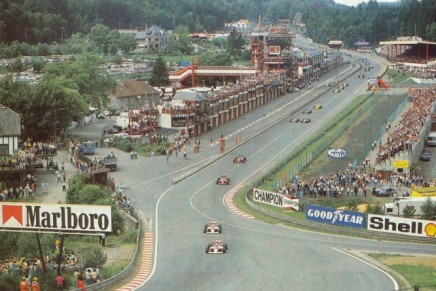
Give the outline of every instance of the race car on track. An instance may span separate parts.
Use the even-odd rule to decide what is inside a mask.
[[[246,158],[246,157],[242,155],[239,155],[237,156],[233,159],[234,164],[235,163],[245,163],[247,159]]]
[[[230,178],[226,176],[220,176],[222,177],[218,177],[216,181],[216,184],[221,185],[229,185],[230,181]]]
[[[307,109],[303,111],[303,114],[311,114],[312,112],[312,110],[308,109]]]
[[[226,243],[223,242],[223,240],[214,240],[211,244],[210,242],[206,248],[206,253],[211,254],[221,254],[226,253],[228,247]]]
[[[212,221],[208,222],[204,227],[204,233],[210,234],[214,234],[221,233],[222,231],[222,225],[218,223],[220,222],[215,221]]]
[[[289,122],[293,123],[297,123],[301,121],[300,120],[299,118],[292,118]]]
[[[320,104],[315,104],[313,107],[314,110],[317,110],[322,109],[322,105]]]
[[[304,118],[303,120],[302,118],[300,122],[303,123],[309,123],[312,121],[308,118]]]

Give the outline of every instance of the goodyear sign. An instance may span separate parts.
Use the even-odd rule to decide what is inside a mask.
[[[6,203],[0,203],[0,230],[9,231],[36,231],[43,232],[82,233],[86,234],[101,232],[108,232],[112,231],[111,218],[111,206],[59,204],[54,205],[46,204],[24,203]]]
[[[400,234],[404,235],[424,237],[429,237],[436,238],[436,222],[434,221],[423,220],[398,217],[368,214],[368,224],[367,229],[373,231],[392,233]]]
[[[260,189],[254,188],[253,193],[253,197],[254,201],[279,207],[286,208],[291,208],[297,211],[299,211],[299,199],[293,199],[291,196],[274,192],[262,190]]]
[[[409,161],[407,160],[394,160],[393,165],[394,168],[408,168],[409,166]]]
[[[436,196],[436,187],[424,187],[420,188],[416,188],[412,190],[411,196],[414,197],[429,197]]]
[[[336,209],[329,208],[313,205],[308,205],[306,208],[306,216],[307,220],[325,223],[332,224],[340,226],[354,227],[361,228],[365,227],[366,223],[366,215],[362,213],[352,211]]]

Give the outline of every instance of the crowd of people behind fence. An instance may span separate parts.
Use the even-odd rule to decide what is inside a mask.
[[[0,260],[0,278],[2,273],[11,273],[29,278],[40,277],[43,272],[43,267],[41,258],[37,257],[25,257],[17,258],[11,257],[9,258]],[[63,272],[67,272],[72,273],[76,270],[80,269],[79,257],[77,255],[73,250],[67,250],[64,248],[61,262],[62,261],[60,269]],[[44,255],[44,268],[52,271],[56,271],[58,267],[57,261],[59,252],[59,246],[56,246],[51,254]]]
[[[379,144],[376,163],[386,162],[387,159],[393,158],[402,151],[411,151],[413,142],[417,142],[427,116],[431,115],[431,110],[433,110],[432,104],[436,99],[436,87],[425,89],[417,89],[409,91],[409,97],[413,104],[402,114],[400,119],[394,127],[392,131],[390,131],[390,124],[386,129],[389,133],[386,143],[382,144]]]
[[[302,179],[297,175],[294,177],[292,182],[279,189],[278,192],[284,194],[289,194],[296,197],[301,197],[305,196],[315,198],[319,197],[338,198],[348,196],[361,197],[365,197],[372,193],[375,188],[384,185],[388,185],[392,187],[396,187],[400,190],[403,185],[408,188],[418,186],[430,186],[424,183],[422,175],[388,174],[383,175],[374,171],[372,167],[366,166],[354,167],[350,165],[343,171],[339,171],[333,174],[323,176],[313,179]],[[409,195],[405,189],[403,195]]]
[[[423,79],[435,79],[436,77],[436,72],[433,68],[429,67],[428,68],[424,67],[425,68],[419,67],[414,67],[406,66],[405,64],[401,63],[397,63],[395,67],[396,67],[397,72],[404,75],[406,73],[411,74],[411,76],[416,78]]]
[[[0,168],[5,169],[31,169],[36,167],[36,161],[38,158],[56,155],[57,151],[57,146],[52,142],[40,142],[29,140],[24,141],[22,146],[16,154],[16,155],[5,158],[5,157],[0,158]],[[4,177],[2,182],[0,182],[0,201],[7,201],[5,200],[24,198],[36,194],[37,186],[37,179],[35,175],[30,172],[22,179],[18,179],[14,178],[8,179]],[[43,189],[45,185],[41,185]]]

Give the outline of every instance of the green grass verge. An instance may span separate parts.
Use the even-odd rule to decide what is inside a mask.
[[[419,286],[419,290],[436,290],[436,263],[434,262],[434,258],[429,258],[413,256],[412,255],[406,256],[397,254],[375,253],[368,253],[369,256],[377,260],[387,266],[394,271],[400,274],[407,280],[412,287],[416,285]],[[404,284],[393,272],[392,274],[399,283],[401,288],[405,288]]]
[[[385,79],[389,81],[388,82],[395,84],[402,84],[410,85],[417,84],[411,79],[412,75],[410,73],[406,72],[397,73],[399,71],[390,69],[386,72]]]

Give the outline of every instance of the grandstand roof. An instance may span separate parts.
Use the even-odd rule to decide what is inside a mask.
[[[412,45],[425,44],[436,45],[436,42],[423,41],[417,40],[397,40],[393,41],[382,41],[378,43],[381,45]]]

